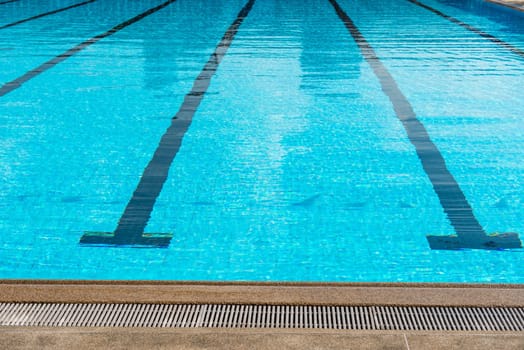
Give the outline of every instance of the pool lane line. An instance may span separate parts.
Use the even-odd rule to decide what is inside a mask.
[[[37,19],[54,14],[69,10],[78,7],[83,6],[96,1],[97,0],[90,0],[79,3],[66,7],[58,9],[37,15],[8,24],[1,26],[0,25],[0,30],[15,26],[29,21]]]
[[[0,87],[0,97],[1,97],[13,91],[22,86],[26,82],[60,63],[70,57],[102,39],[110,36],[130,25],[141,20],[146,17],[162,9],[176,1],[177,0],[169,0],[140,14],[117,25],[105,32],[97,35],[77,45],[58,55],[37,67],[29,71],[12,81],[6,83]]]
[[[416,5],[432,12],[437,15],[470,31],[506,49],[523,58],[524,58],[524,50],[521,49],[494,36],[479,29],[458,19],[448,15],[434,8],[422,3],[417,0],[406,0]]]
[[[4,1],[0,2],[0,5],[6,4],[19,1],[20,0],[7,0],[9,1]]]
[[[335,0],[328,0],[334,8],[337,14],[346,27],[358,46],[363,56],[379,80],[383,91],[389,98],[396,114],[403,126],[411,143],[415,148],[417,154],[428,177],[451,224],[455,230],[457,236],[427,236],[431,249],[459,249],[463,248],[484,249],[521,248],[522,244],[516,233],[505,233],[493,235],[488,235],[477,220],[470,205],[456,180],[447,168],[444,158],[436,146],[432,141],[424,125],[418,119],[410,103],[400,90],[395,80],[383,64],[372,47],[349,17]]]
[[[103,232],[86,232],[80,239],[80,244],[166,248],[172,239],[172,234],[148,234],[144,232],[158,197],[167,178],[172,162],[179,150],[184,136],[189,127],[196,112],[210,84],[211,80],[232,42],[240,26],[249,13],[254,4],[255,0],[249,0],[238,14],[235,20],[226,31],[221,40],[200,73],[195,80],[191,90],[184,98],[183,102],[175,116],[171,119],[171,123],[161,138],[152,158],[144,170],[139,182],[119,221],[116,229],[113,233]]]

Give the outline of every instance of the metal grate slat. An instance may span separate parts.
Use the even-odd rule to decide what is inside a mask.
[[[489,309],[479,308],[480,311],[484,321],[485,321],[487,326],[489,330],[498,330],[498,328],[496,324],[496,320],[493,318]]]
[[[516,324],[516,329],[519,331],[524,331],[524,312],[522,312],[523,310],[519,310],[521,311],[520,313],[518,309],[513,308],[509,308],[509,311],[512,317]]]
[[[98,306],[97,304],[89,304],[87,308],[86,309],[86,316],[84,320],[81,320],[81,325],[85,327],[91,327],[93,326],[95,321],[96,321],[96,313]]]
[[[122,319],[120,321],[119,326],[124,327],[128,327],[133,316],[134,309],[138,306],[135,304],[128,304],[124,306],[124,311]]]
[[[18,322],[22,321],[23,323],[23,316],[20,316],[21,310],[22,309],[28,305],[29,304],[13,304],[10,311],[9,312],[5,317],[5,321],[2,322],[3,325],[10,326],[11,326],[17,323],[14,322],[20,321]]]
[[[31,312],[25,312],[26,310],[30,308],[30,304],[22,304],[21,303],[20,308],[17,308],[15,304],[8,315],[8,318],[6,318],[5,324],[9,326],[14,325],[15,325],[19,319],[20,325],[26,325],[25,322],[26,320],[29,316]],[[37,306],[33,312],[35,312],[38,310],[39,306]]]
[[[110,304],[106,304],[106,306],[100,316],[101,320],[100,321],[99,326],[103,327],[108,325],[108,319],[111,315],[114,308],[115,310],[117,305]]]
[[[437,327],[437,330],[442,331],[442,330],[451,329],[447,323],[445,322],[445,318],[440,309],[440,307],[438,307],[434,310],[435,312],[435,319]]]
[[[511,309],[509,309],[507,315],[505,315],[507,318],[509,324],[511,328],[510,330],[513,331],[518,331],[518,324],[515,319],[512,315]]]
[[[161,327],[164,328],[169,327],[172,323],[173,314],[175,306],[176,305],[168,305],[167,308],[164,309],[164,313],[163,320]]]
[[[16,304],[11,303],[7,303],[0,306],[1,309],[0,316],[1,321],[0,325],[3,326],[9,325],[9,322],[11,318],[11,314],[13,314],[16,310]]]
[[[108,316],[108,326],[115,326],[121,314],[121,311],[124,309],[125,305],[121,304],[116,304],[116,308],[112,309],[114,310],[112,314]]]
[[[158,304],[155,310],[155,317],[153,321],[152,326],[153,327],[158,328],[156,327],[161,327],[162,322],[164,313],[163,311],[166,305]]]
[[[1,315],[2,319],[1,325],[9,326],[12,325],[12,322],[16,322],[19,310],[19,309],[23,308],[26,304],[21,304],[15,305],[17,304],[12,304],[8,307],[4,307],[7,309],[5,313]]]
[[[405,325],[409,331],[413,329],[413,325],[411,321],[409,319],[409,313],[410,309],[408,306],[406,309],[406,312],[403,312],[399,311],[400,318],[401,324]]]
[[[505,317],[506,316],[498,311],[500,310],[494,309],[493,311],[496,316],[498,323],[499,324],[501,328],[500,330],[506,331],[510,329],[509,323]]]
[[[58,324],[67,306],[66,304],[57,304],[57,306],[54,311],[54,313],[51,317],[49,321],[49,322],[52,327],[56,327]]]
[[[254,326],[254,316],[255,318],[254,306],[252,305],[246,305],[245,308],[246,312],[244,320],[244,324],[243,327],[246,328],[253,328]]]
[[[467,308],[461,308],[460,311],[464,316],[466,320],[466,324],[469,326],[468,330],[475,331],[476,331],[480,330],[476,321],[473,317],[472,312],[473,311]]]
[[[457,320],[456,319],[456,313],[458,312],[449,312],[449,310],[445,308],[442,310],[444,310],[447,320],[449,321],[452,327],[452,330],[456,330],[461,331],[462,329],[460,322]]]
[[[218,306],[216,305],[212,305],[211,308],[210,312],[208,314],[207,327],[213,327],[214,325],[215,318],[216,312]]]
[[[226,311],[225,309],[226,305],[219,305],[218,310],[218,311],[217,327],[223,328],[227,318]]]
[[[349,319],[349,329],[359,329],[357,321],[356,314],[354,311],[354,307],[349,306],[351,307],[346,307],[346,314]]]
[[[182,327],[186,328],[190,328],[191,326],[192,320],[193,314],[194,316],[195,309],[197,305],[191,305],[185,309],[185,316],[182,322]]]
[[[21,324],[21,325],[25,325],[26,320],[30,317],[31,312],[27,312],[25,311],[30,309],[30,304],[22,304],[18,309],[15,304],[10,312],[9,317],[6,321],[6,325],[11,326],[9,325],[13,325],[18,321],[18,319]],[[37,306],[32,312],[36,313],[40,306]]]
[[[45,320],[48,314],[49,310],[49,308],[54,304],[43,304],[41,307],[40,312],[36,313],[35,312],[34,319],[31,325],[37,326],[41,326],[45,325]]]
[[[114,321],[114,326],[119,327],[124,327],[125,325],[126,320],[129,316],[129,309],[134,305],[124,304],[123,303],[120,313]]]
[[[417,312],[422,315],[423,319],[424,330],[436,330],[437,328],[433,318],[429,315],[426,309],[421,307],[417,307]]]
[[[489,329],[486,325],[482,316],[478,310],[478,308],[473,308],[471,309],[473,317],[476,323],[481,331],[485,331],[485,330]]]
[[[188,307],[188,305],[177,305],[175,311],[174,315],[175,317],[173,320],[173,326],[178,327],[182,327],[184,323],[184,320],[186,316],[186,311]]]

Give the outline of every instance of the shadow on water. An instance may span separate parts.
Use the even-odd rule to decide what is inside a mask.
[[[363,59],[357,52],[341,54],[340,49],[340,44],[337,43],[337,37],[334,33],[328,21],[322,21],[321,13],[324,17],[331,15],[329,7],[323,13],[314,6],[309,6],[303,5],[299,7],[303,13],[302,19],[304,22],[302,26],[302,52],[300,57],[300,61],[302,72],[302,80],[301,89],[308,91],[308,93],[319,94],[327,97],[350,98],[356,96],[346,96],[346,94],[340,93],[337,89],[340,81],[357,80],[360,76],[360,65]]]
[[[192,72],[196,76],[220,39],[222,30],[216,30],[213,36],[206,35],[204,28],[212,25],[215,18],[221,19],[225,17],[223,7],[218,5],[216,1],[206,2],[178,1],[163,10],[154,26],[148,26],[141,34],[144,61],[143,65],[144,71],[144,84],[145,88],[159,91],[175,84],[181,80],[188,79],[187,74]],[[174,31],[189,31],[192,35],[172,35]],[[200,63],[194,65],[195,61]]]
[[[322,195],[318,194],[316,194],[314,195],[309,197],[303,200],[296,202],[291,205],[294,207],[298,207],[309,208],[313,206],[317,201],[317,199]]]

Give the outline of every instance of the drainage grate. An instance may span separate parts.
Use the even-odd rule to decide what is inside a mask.
[[[208,327],[215,328],[305,328],[367,330],[481,331],[524,331],[524,307],[497,307],[489,308],[463,307],[402,307],[380,306],[347,306],[229,305],[208,304],[204,305],[140,304],[63,304],[21,303],[0,303],[0,326],[90,327],[155,327],[188,328]]]

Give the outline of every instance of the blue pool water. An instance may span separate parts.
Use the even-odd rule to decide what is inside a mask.
[[[419,4],[405,0],[336,0],[376,55],[371,61],[328,0],[256,0],[234,36],[194,114],[145,226],[146,237],[171,236],[166,247],[137,244],[132,239],[116,244],[80,244],[84,236],[112,236],[132,197],[141,207],[149,192],[135,191],[161,139],[204,66],[248,0],[177,0],[118,30],[37,73],[12,90],[13,82],[77,45],[166,2],[163,0],[99,0],[0,30],[0,85],[5,93],[0,99],[0,278],[376,282],[421,282],[524,283],[524,249],[436,249],[429,245],[427,236],[458,235],[442,198],[458,199],[448,194],[441,198],[425,166],[394,104],[371,62],[379,60],[424,127],[482,229],[488,234],[514,232],[524,239],[524,55],[524,14],[477,0],[421,0]],[[66,0],[20,0],[0,5],[0,27],[82,2]],[[428,144],[418,131],[413,137],[422,140],[422,155]],[[420,3],[449,17],[440,16]],[[152,163],[166,164],[165,157]]]

